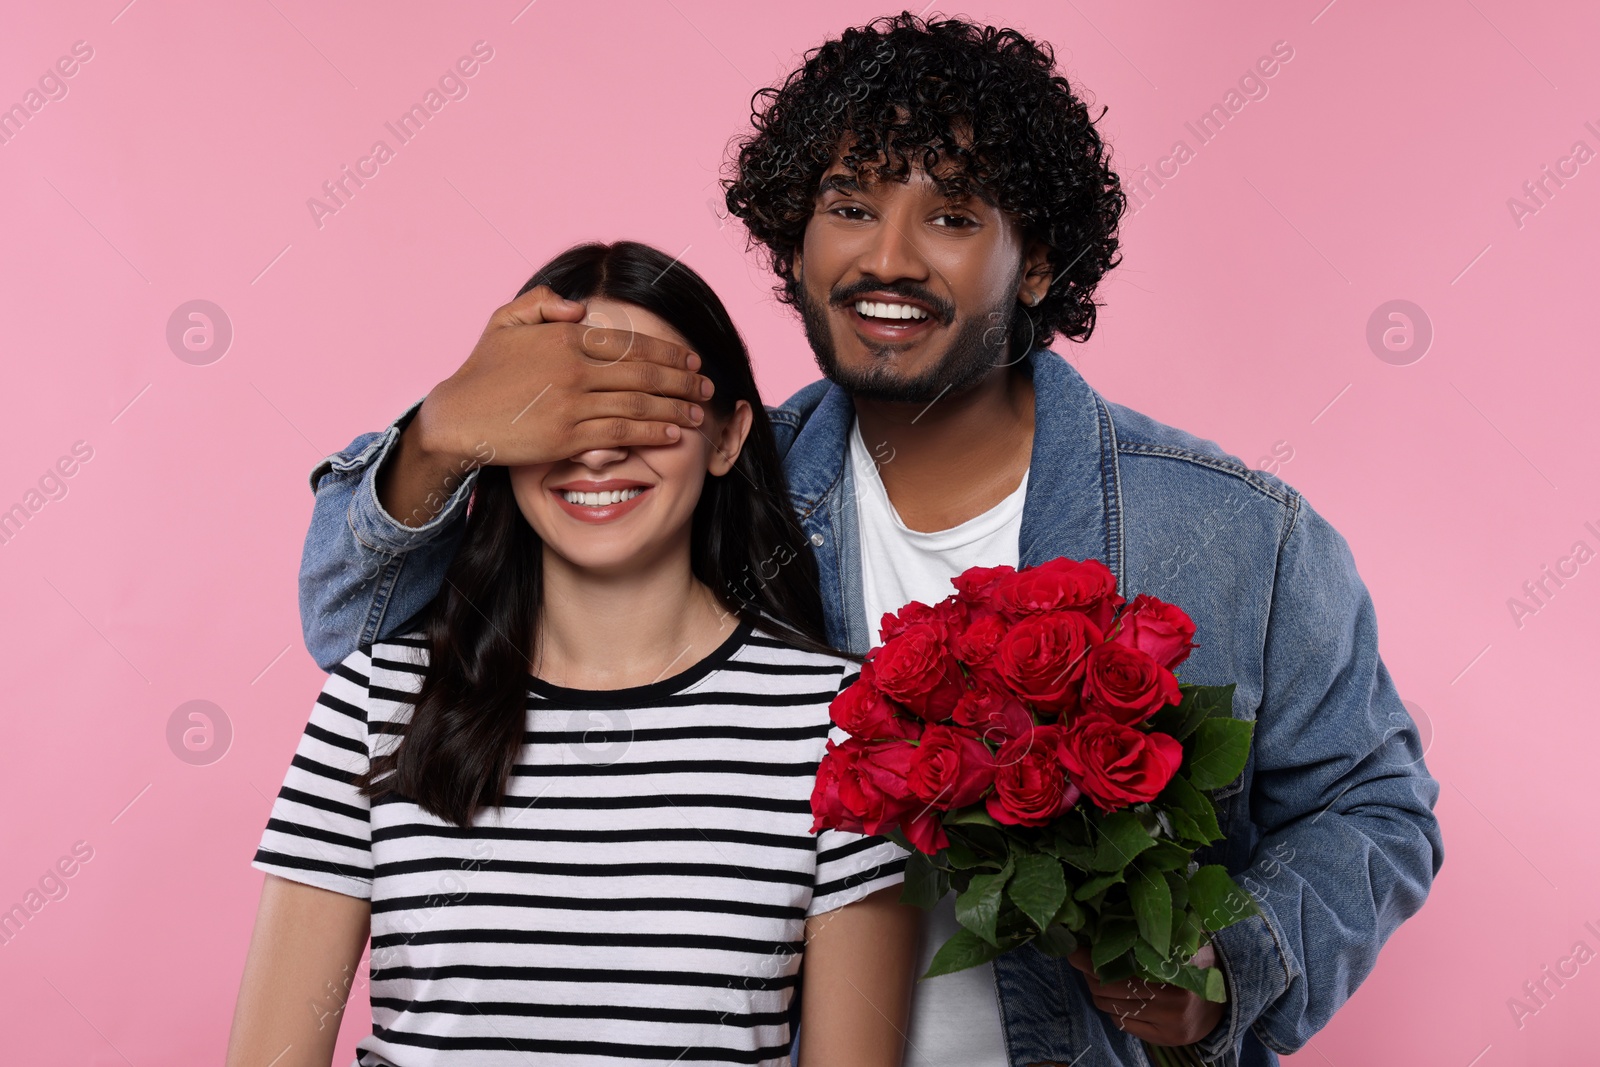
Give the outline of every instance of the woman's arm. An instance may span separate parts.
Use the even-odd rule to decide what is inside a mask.
[[[232,1067],[330,1067],[345,1004],[370,931],[370,901],[318,888],[268,874],[261,894],[257,918],[239,992],[225,1064]]]
[[[855,902],[808,919],[803,963],[799,1067],[901,1067],[919,937],[921,909],[898,903],[902,888],[898,883]]]

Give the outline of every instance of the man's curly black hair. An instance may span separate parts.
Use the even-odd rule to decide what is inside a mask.
[[[817,186],[847,133],[856,137],[842,164],[853,172],[905,181],[915,163],[932,176],[941,157],[953,165],[954,175],[941,182],[948,196],[980,195],[1020,221],[1025,241],[1036,238],[1048,245],[1052,285],[1037,307],[1017,306],[1033,330],[1013,329],[1013,336],[1046,347],[1058,333],[1079,341],[1089,338],[1096,320],[1095,287],[1119,261],[1117,230],[1127,199],[1086,106],[1054,70],[1054,49],[1011,29],[980,26],[957,19],[926,22],[908,11],[853,28],[807,53],[804,63],[778,88],[760,89],[752,100],[753,133],[737,140],[737,159],[724,183],[726,204],[770,254],[779,301],[797,305],[794,259],[813,211]]]

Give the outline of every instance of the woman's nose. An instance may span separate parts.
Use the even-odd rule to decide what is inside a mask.
[[[629,454],[627,448],[597,448],[580,453],[572,457],[572,461],[594,470],[599,470],[624,460]]]

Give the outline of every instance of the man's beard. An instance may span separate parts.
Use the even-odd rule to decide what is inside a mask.
[[[863,370],[844,367],[838,359],[831,334],[827,305],[816,304],[803,281],[795,287],[806,336],[823,375],[855,397],[885,402],[930,403],[948,394],[960,394],[983,380],[993,368],[1012,363],[1010,339],[1020,305],[1013,299],[1005,299],[997,306],[967,317],[951,339],[943,359],[913,378],[901,378],[886,366],[885,359],[898,346],[862,341],[874,362]]]

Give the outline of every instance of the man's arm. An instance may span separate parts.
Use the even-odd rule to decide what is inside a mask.
[[[381,467],[390,465],[400,437],[417,413],[420,401],[383,432],[359,435],[347,449],[324,460],[310,475],[316,497],[299,570],[299,599],[305,645],[321,668],[329,671],[359,646],[391,635],[436,595],[463,532],[467,500],[476,476],[475,467],[461,474],[452,490],[439,483],[447,498],[427,522],[412,526],[394,519],[379,502],[375,479]]]
[[[700,358],[678,345],[628,331],[582,325],[585,309],[541,285],[496,311],[464,364],[382,434],[364,434],[312,472],[316,503],[304,547],[299,577],[302,624],[307,648],[322,668],[330,669],[360,645],[394,634],[435,595],[458,545],[476,469],[490,463],[511,466],[552,462],[596,447],[664,445],[704,418],[700,403],[711,395],[711,379],[697,373]]]
[[[1266,1046],[1284,1055],[1296,1051],[1330,1020],[1374,966],[1381,946],[1397,927],[1420,908],[1443,859],[1440,828],[1432,811],[1440,789],[1425,767],[1420,737],[1379,654],[1375,611],[1344,539],[1296,493],[1291,529],[1279,553],[1265,643],[1265,684],[1253,741],[1254,776],[1248,811],[1264,833],[1248,867],[1234,877],[1255,899],[1262,913],[1215,933],[1214,944],[1227,981],[1229,998],[1223,1020],[1201,1046],[1209,1054],[1234,1045],[1250,1027]]]

